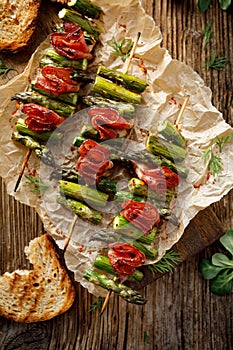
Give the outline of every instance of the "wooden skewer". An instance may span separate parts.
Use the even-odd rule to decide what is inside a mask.
[[[29,148],[26,154],[23,162],[21,168],[16,184],[14,190],[15,193],[17,190],[23,175],[26,165],[29,159],[32,152],[31,148],[30,150]]]
[[[129,57],[125,68],[123,72],[125,74],[127,74],[128,70],[132,60],[134,54],[140,37],[141,36],[141,32],[138,32],[132,48],[130,52],[130,56]],[[112,293],[112,291],[108,291],[108,292],[103,303],[102,310],[101,308],[100,316],[103,313],[107,306],[111,295]],[[116,281],[117,279],[117,277],[113,277],[115,278],[112,280]]]
[[[139,39],[141,35],[141,32],[138,32],[137,36],[135,40],[132,48],[130,52],[130,55],[127,62],[126,66],[124,70],[124,74],[127,74],[129,67],[131,63],[131,61],[135,52],[135,50],[137,46]]]
[[[65,242],[63,250],[63,255],[64,255],[71,239],[73,233],[74,227],[78,218],[78,217],[75,213],[75,215],[72,222],[69,230],[68,235]]]
[[[190,97],[189,94],[185,99],[185,100],[182,106],[176,121],[175,124],[176,128],[179,129],[179,124],[181,119],[183,115],[183,113],[189,101]]]

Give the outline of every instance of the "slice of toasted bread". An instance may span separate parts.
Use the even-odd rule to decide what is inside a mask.
[[[41,0],[1,0],[0,5],[0,51],[5,50],[16,51],[26,46],[33,33],[35,29],[36,23],[37,18]]]
[[[52,237],[48,234],[44,234],[38,238],[36,238],[30,242],[28,247],[24,248],[29,261],[33,264],[34,270],[17,270],[11,273],[6,273],[0,276],[0,315],[18,322],[35,322],[48,320],[68,310],[73,303],[75,296],[75,288],[66,268],[58,248]]]

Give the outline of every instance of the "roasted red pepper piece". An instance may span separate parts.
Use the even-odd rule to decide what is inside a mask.
[[[49,131],[54,129],[66,119],[62,117],[53,111],[48,109],[45,107],[35,104],[31,103],[29,104],[25,104],[22,109],[22,112],[26,114],[27,116],[25,120],[25,122],[29,129],[33,131],[38,133],[42,133],[46,131]]]
[[[159,223],[160,219],[160,216],[156,207],[153,205],[149,203],[145,202],[138,202],[131,200],[127,200],[122,204],[123,210],[121,213],[122,217],[123,216],[135,226],[141,230],[144,234],[145,235],[149,234],[150,231],[154,225]]]
[[[66,68],[50,66],[46,66],[42,68],[41,72],[42,76],[38,77],[36,83],[35,82],[35,87],[42,89],[57,96],[63,93],[76,92],[79,90],[79,84],[75,81],[70,78],[71,73],[73,72],[73,68]]]
[[[122,116],[120,116],[118,111],[114,109],[110,108],[107,108],[96,107],[89,109],[88,114],[88,115],[93,118],[91,119],[93,127],[98,130],[100,134],[100,138],[103,140],[108,139],[112,139],[118,137],[118,130],[128,130],[132,128],[132,125],[125,120]]]
[[[146,259],[144,253],[137,249],[133,246],[126,243],[116,242],[108,245],[110,249],[108,253],[108,258],[109,256],[110,263],[114,269],[121,279],[124,279],[130,275],[134,273],[135,269],[143,265]]]
[[[51,34],[51,42],[55,50],[61,55],[67,58],[72,59],[79,59],[83,58],[92,59],[93,55],[90,53],[88,45],[86,43],[83,32],[77,24],[72,27],[69,23],[64,27],[66,31],[60,33],[58,32]]]
[[[79,148],[79,152],[80,156],[76,165],[76,167],[80,174],[88,185],[93,185],[97,184],[100,180],[101,176],[109,169],[113,167],[113,163],[109,159],[109,151],[103,146],[92,140],[88,140],[90,139],[84,141],[82,145]]]

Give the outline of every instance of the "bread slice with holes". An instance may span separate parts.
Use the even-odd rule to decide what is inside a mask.
[[[33,266],[33,270],[17,270],[11,273],[5,272],[0,278],[0,315],[12,320],[19,322],[35,322],[48,320],[66,311],[72,306],[76,294],[74,285],[63,260],[63,258],[53,238],[48,233],[43,235],[31,241],[28,247],[25,248],[25,252],[30,262]]]
[[[41,0],[1,0],[0,3],[0,51],[6,50],[13,51],[17,51],[21,49],[27,45],[35,29],[39,10],[41,2]]]

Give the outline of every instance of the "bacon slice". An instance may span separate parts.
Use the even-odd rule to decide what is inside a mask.
[[[51,34],[51,42],[55,50],[61,55],[67,58],[72,59],[79,59],[83,58],[92,59],[93,55],[90,53],[88,45],[86,43],[83,32],[78,25],[73,25],[73,28],[70,24],[66,24],[64,28],[65,28],[65,32],[58,33],[58,32]]]
[[[178,174],[177,174],[170,169],[165,166],[164,166],[157,168],[148,168],[141,165],[139,165],[134,162],[135,167],[135,171],[139,178],[140,179],[142,180],[152,189],[159,192],[166,192],[168,188],[169,189],[177,187],[179,184],[179,178]]]
[[[160,219],[160,216],[156,207],[153,205],[149,203],[143,202],[138,202],[131,200],[127,200],[122,204],[123,210],[121,213],[122,217],[123,216],[135,226],[141,230],[145,236],[149,234],[150,231],[154,225],[159,223]]]
[[[113,167],[113,163],[108,159],[110,154],[108,150],[103,146],[92,140],[89,139],[84,141],[82,145],[79,148],[79,152],[80,156],[76,165],[76,167],[80,174],[88,185],[93,185],[97,184],[100,180],[101,176],[109,169]]]
[[[139,267],[143,265],[146,259],[144,253],[137,249],[133,246],[126,243],[116,242],[109,245],[110,250],[108,251],[108,255],[110,262],[111,265],[115,271],[116,271],[120,278],[125,279],[123,278],[127,277],[133,273],[137,267]]]
[[[26,114],[27,116],[25,120],[25,122],[29,129],[33,131],[38,133],[42,133],[46,131],[49,131],[54,129],[66,119],[62,117],[53,111],[48,109],[45,107],[35,104],[31,103],[29,104],[25,104],[22,109],[22,112]]]
[[[125,120],[122,116],[120,116],[118,111],[114,109],[110,108],[107,108],[95,107],[90,109],[89,108],[88,115],[93,119],[91,119],[93,127],[98,130],[100,134],[100,138],[103,140],[108,139],[112,139],[118,137],[119,130],[130,130],[133,126]]]
[[[42,76],[38,77],[36,82],[35,85],[36,88],[42,89],[57,96],[63,93],[76,92],[80,89],[79,88],[80,84],[70,78],[71,73],[73,72],[73,68],[67,68],[48,66],[46,66],[42,68],[41,72]]]

